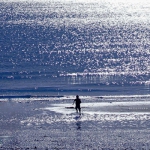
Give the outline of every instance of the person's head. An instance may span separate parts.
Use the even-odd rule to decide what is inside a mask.
[[[79,97],[77,94],[76,96],[77,100]]]

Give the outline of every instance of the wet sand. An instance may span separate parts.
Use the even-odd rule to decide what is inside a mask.
[[[29,149],[48,150],[150,150],[150,104],[148,101],[134,102],[98,102],[94,101],[90,102],[83,101],[82,106],[82,113],[80,117],[72,107],[72,101],[68,100],[54,101],[49,100],[33,101],[0,101],[0,150],[25,150]],[[69,107],[70,105],[70,109],[66,109],[65,107]]]

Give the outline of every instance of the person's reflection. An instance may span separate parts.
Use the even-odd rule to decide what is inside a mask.
[[[77,127],[77,130],[81,130],[81,121],[77,121],[76,123]]]

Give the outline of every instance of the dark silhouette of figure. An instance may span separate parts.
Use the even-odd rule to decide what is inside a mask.
[[[78,114],[78,110],[81,115],[81,109],[80,105],[81,101],[78,95],[77,94],[75,101],[74,99],[73,105],[75,103],[76,104],[75,108]]]

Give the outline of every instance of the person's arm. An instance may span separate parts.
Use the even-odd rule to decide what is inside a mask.
[[[73,104],[74,106],[75,101],[74,99]]]

